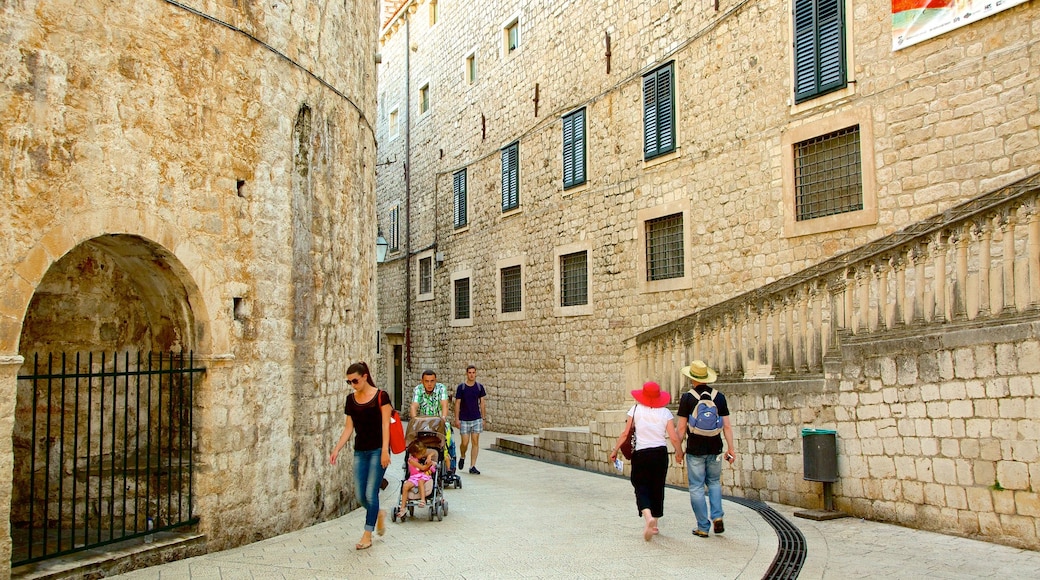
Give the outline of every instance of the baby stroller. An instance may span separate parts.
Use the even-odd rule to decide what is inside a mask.
[[[456,470],[457,466],[456,450],[452,427],[449,425],[446,426],[446,443],[447,455],[445,458],[443,471],[439,470],[437,474],[439,478],[442,489],[447,489],[452,486],[457,489],[462,487],[462,481]]]
[[[421,416],[410,419],[406,435],[406,446],[417,440],[421,441],[427,448],[437,450],[437,463],[436,474],[429,480],[424,482],[426,489],[426,506],[419,506],[421,495],[417,488],[410,489],[405,505],[406,515],[400,516],[396,507],[392,515],[392,521],[403,520],[409,517],[414,518],[416,508],[423,509],[429,508],[429,519],[441,521],[448,512],[448,502],[443,498],[441,479],[445,469],[447,425],[440,417]],[[406,456],[403,468],[404,472],[400,492],[403,493],[405,484],[410,476]]]

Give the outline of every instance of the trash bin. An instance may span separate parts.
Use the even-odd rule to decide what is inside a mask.
[[[808,481],[829,482],[838,482],[837,470],[836,430],[827,429],[803,428],[802,432],[803,444],[803,467],[804,479]]]

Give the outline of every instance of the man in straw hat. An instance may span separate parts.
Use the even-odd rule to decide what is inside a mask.
[[[727,401],[724,395],[708,385],[716,381],[718,375],[702,361],[696,359],[688,366],[682,368],[681,373],[691,380],[691,389],[680,398],[677,414],[679,418],[677,428],[679,439],[687,437],[686,460],[691,505],[697,520],[697,526],[692,533],[699,537],[707,538],[711,527],[717,535],[724,532],[721,485],[720,481],[722,465],[719,456],[723,451],[722,436],[726,437],[725,458],[731,465],[735,459],[735,451]],[[702,435],[688,430],[688,426],[695,420],[696,407],[701,399],[713,401],[718,414],[722,419],[722,435]],[[682,455],[681,447],[676,447],[676,455]],[[707,487],[707,506],[705,499],[705,487]]]

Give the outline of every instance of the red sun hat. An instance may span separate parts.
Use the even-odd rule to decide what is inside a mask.
[[[656,408],[663,407],[669,404],[671,397],[669,392],[662,392],[659,384],[653,381],[649,381],[644,383],[641,390],[635,390],[631,391],[632,396],[640,403],[649,407]]]

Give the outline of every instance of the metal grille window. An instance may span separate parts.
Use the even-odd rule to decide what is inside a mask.
[[[795,186],[796,220],[801,221],[863,209],[863,194],[861,173],[860,135],[859,124],[825,135],[797,143],[795,147]]]
[[[454,228],[458,229],[468,224],[467,207],[467,171],[464,169],[457,172],[453,175],[453,197],[454,219]]]
[[[844,19],[844,0],[795,0],[793,9],[794,25],[794,64],[795,102],[798,103],[847,86],[846,77]]]
[[[390,218],[389,238],[388,243],[390,251],[395,251],[399,249],[399,233],[400,211],[400,206],[396,206],[391,209]]]
[[[673,62],[643,76],[644,134],[644,160],[675,151],[675,127]]]
[[[684,277],[684,268],[683,217],[680,213],[645,221],[646,246],[647,280],[652,281]]]
[[[501,283],[501,313],[507,313],[521,312],[522,308],[522,288],[521,265],[517,265],[500,269]]]
[[[462,320],[471,318],[470,282],[470,278],[462,278],[454,281],[454,320]]]
[[[432,293],[432,264],[433,260],[431,256],[420,259],[419,268],[420,281],[419,294],[428,294]]]
[[[519,208],[519,172],[518,168],[519,154],[519,143],[516,142],[502,149],[502,210],[503,212]]]
[[[585,108],[563,117],[563,181],[564,189],[585,183],[586,179],[586,145],[585,122]]]
[[[582,251],[560,256],[560,306],[576,306],[588,304],[588,286],[587,251]]]

